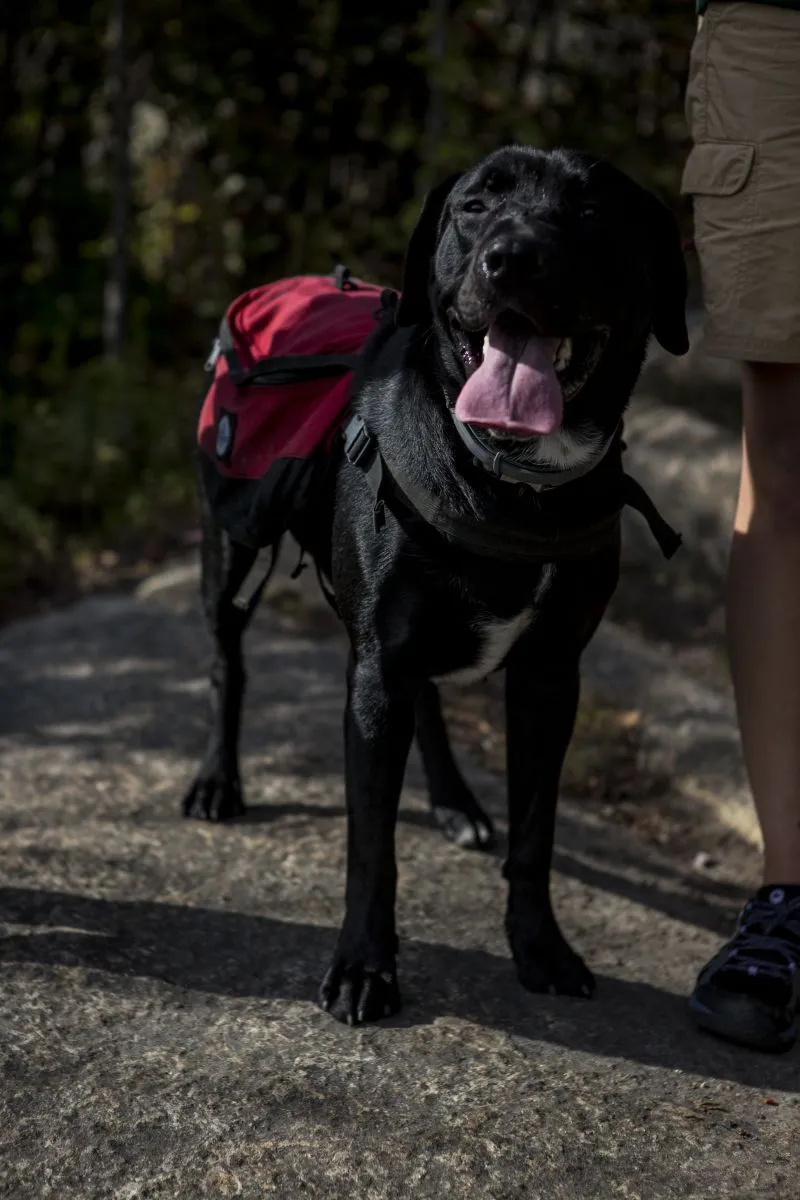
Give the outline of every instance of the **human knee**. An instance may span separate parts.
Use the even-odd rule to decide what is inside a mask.
[[[744,418],[747,458],[752,489],[754,516],[766,520],[779,531],[800,536],[800,364],[746,363],[743,372]]]

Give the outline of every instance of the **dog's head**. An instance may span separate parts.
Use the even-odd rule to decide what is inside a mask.
[[[677,224],[667,207],[610,164],[583,154],[514,147],[498,150],[467,173],[448,179],[430,193],[408,249],[398,324],[435,324],[449,375],[456,385],[455,416],[499,440],[535,441],[560,431],[586,430],[609,361],[621,346],[640,347],[636,371],[650,330],[669,353],[682,354],[689,348],[685,321],[686,273]]]

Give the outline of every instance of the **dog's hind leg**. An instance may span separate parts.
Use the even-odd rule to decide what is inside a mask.
[[[484,849],[494,844],[494,833],[491,820],[478,803],[462,775],[453,755],[436,685],[429,681],[424,686],[417,699],[415,710],[416,736],[428,785],[431,810],[438,825],[447,838],[462,847]]]
[[[220,821],[241,815],[245,810],[240,777],[238,755],[241,714],[245,685],[242,645],[243,634],[256,607],[266,581],[264,576],[243,606],[234,603],[257,559],[257,551],[234,542],[216,525],[204,504],[203,508],[202,577],[203,606],[214,645],[214,654],[211,672],[212,725],[209,744],[204,760],[183,801],[184,816]],[[274,568],[278,551],[277,545],[273,550],[272,564]]]
[[[577,657],[573,663],[547,664],[540,646],[532,641],[513,650],[506,668],[507,776],[509,811],[508,855],[503,872],[509,884],[506,929],[519,980],[530,991],[588,997],[594,992],[594,978],[585,963],[567,942],[554,916],[550,894],[550,877],[561,769],[574,727],[579,698],[579,667]]]

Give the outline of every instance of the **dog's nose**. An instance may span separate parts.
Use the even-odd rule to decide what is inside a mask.
[[[542,272],[543,258],[540,246],[533,237],[516,234],[499,237],[489,245],[483,255],[482,268],[485,275],[491,282],[496,283],[509,280],[513,277],[538,275]]]

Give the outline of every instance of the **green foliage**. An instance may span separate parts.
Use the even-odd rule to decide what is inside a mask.
[[[44,575],[70,552],[97,546],[130,545],[145,535],[166,535],[176,518],[187,518],[195,495],[191,468],[198,393],[197,379],[154,368],[141,360],[131,359],[122,364],[95,359],[67,374],[57,395],[18,401],[14,461],[5,479],[0,480],[0,585],[11,586],[31,571]]]
[[[43,555],[73,536],[103,535],[169,516],[187,503],[194,405],[203,381],[199,366],[222,307],[245,286],[286,272],[329,270],[340,259],[365,276],[397,285],[404,246],[423,188],[437,175],[464,166],[504,141],[579,145],[608,155],[668,197],[674,197],[683,153],[682,90],[694,22],[688,6],[655,6],[640,0],[453,0],[366,7],[337,0],[298,0],[290,5],[223,0],[188,6],[175,0],[142,0],[129,7],[128,61],[133,115],[130,149],[132,167],[126,357],[124,365],[102,362],[103,303],[110,256],[114,178],[107,41],[112,0],[33,0],[13,6],[0,38],[0,370],[0,546],[30,545]]]

